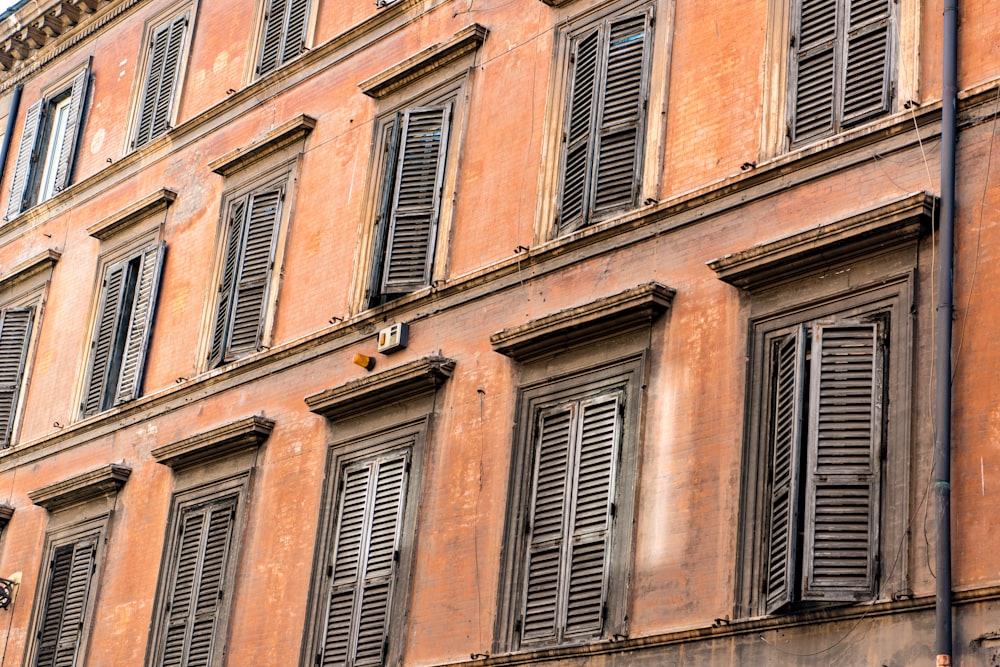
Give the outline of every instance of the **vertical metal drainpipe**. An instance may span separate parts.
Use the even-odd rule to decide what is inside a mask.
[[[941,203],[939,227],[939,272],[938,281],[939,299],[936,312],[936,386],[935,397],[936,423],[934,485],[936,531],[935,559],[936,565],[936,650],[938,667],[950,667],[952,663],[952,596],[950,499],[951,491],[951,418],[952,398],[951,385],[952,369],[951,356],[953,301],[953,249],[954,245],[957,77],[957,0],[945,0],[943,16],[942,117],[941,142]]]
[[[5,131],[0,149],[0,185],[2,185],[3,178],[5,174],[5,166],[10,148],[12,135],[16,120],[23,84],[17,84],[14,88],[8,113]]]

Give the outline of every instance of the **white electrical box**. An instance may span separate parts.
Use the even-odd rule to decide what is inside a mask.
[[[378,336],[377,351],[384,354],[388,354],[403,349],[407,346],[408,332],[408,325],[405,323],[396,323],[379,331]]]

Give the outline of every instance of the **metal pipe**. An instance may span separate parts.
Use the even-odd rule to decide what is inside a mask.
[[[952,577],[950,504],[951,488],[951,418],[952,398],[951,379],[952,373],[951,350],[952,340],[955,198],[957,75],[957,0],[944,0],[943,29],[941,164],[941,202],[939,228],[939,248],[938,301],[936,313],[936,377],[935,404],[936,420],[934,484],[936,535],[935,555],[936,569],[936,585],[935,606],[937,667],[952,666],[953,633],[952,628]]]
[[[11,139],[15,124],[21,96],[23,84],[16,84],[13,91],[7,118],[6,127],[2,142],[0,145],[0,186],[2,186],[6,163],[11,143]]]

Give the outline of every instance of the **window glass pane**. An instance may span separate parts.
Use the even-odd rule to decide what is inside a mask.
[[[42,170],[39,183],[38,203],[44,201],[53,195],[62,142],[68,123],[70,107],[70,96],[66,95],[53,103],[50,109],[49,124],[45,145],[40,162]]]

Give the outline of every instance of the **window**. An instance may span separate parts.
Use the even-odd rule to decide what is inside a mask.
[[[33,665],[39,667],[76,664],[81,638],[81,631],[91,597],[91,583],[95,569],[100,533],[93,533],[71,542],[55,546],[52,550],[47,569],[46,588],[40,622],[37,633],[37,643]]]
[[[894,93],[895,17],[897,3],[892,0],[840,0],[825,2],[797,0],[793,12],[793,29],[790,50],[790,140],[792,145],[839,132],[845,128],[889,111]]]
[[[82,412],[87,417],[138,397],[141,391],[143,370],[155,310],[160,276],[165,250],[164,242],[159,242],[148,246],[110,264],[105,268],[91,348]]]
[[[24,211],[47,200],[70,184],[77,150],[89,78],[89,67],[75,74],[68,84],[58,86],[52,94],[37,101],[28,108],[17,155],[6,216],[9,221]]]
[[[213,367],[258,349],[262,341],[272,273],[287,179],[283,178],[243,192],[229,199],[227,204],[224,231],[225,248],[209,358],[209,365]]]
[[[263,76],[272,72],[305,51],[308,19],[309,0],[266,0],[266,7],[263,19],[263,31],[256,72],[258,76]]]
[[[165,133],[173,123],[179,89],[183,62],[186,53],[185,46],[189,24],[190,12],[185,12],[154,26],[149,34],[143,69],[143,77],[138,100],[131,146],[135,150]]]
[[[0,447],[7,447],[11,446],[14,420],[20,392],[22,388],[35,310],[34,306],[4,308],[0,313]]]

